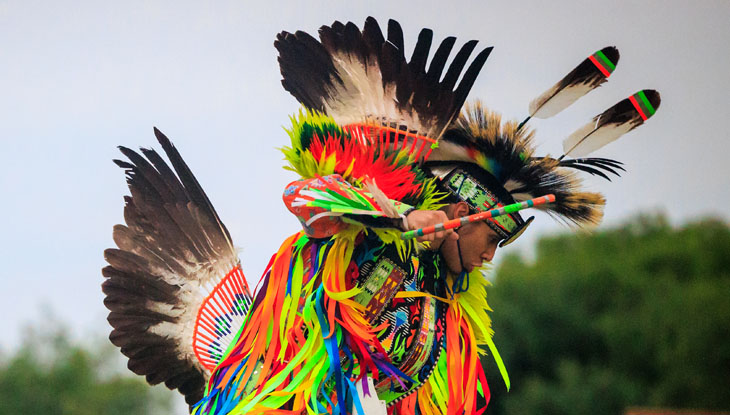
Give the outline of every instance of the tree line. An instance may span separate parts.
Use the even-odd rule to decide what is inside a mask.
[[[495,415],[520,414],[623,414],[629,406],[721,410],[730,409],[727,377],[730,373],[730,232],[727,224],[719,220],[709,219],[674,228],[661,216],[640,216],[622,226],[589,234],[575,234],[546,237],[537,242],[535,260],[529,261],[518,255],[511,255],[500,264],[487,299],[493,309],[495,340],[510,374],[513,389],[507,394],[490,357],[483,359],[492,391],[492,401],[487,412]]]

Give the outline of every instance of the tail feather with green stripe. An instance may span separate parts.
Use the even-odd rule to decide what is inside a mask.
[[[529,106],[529,116],[542,119],[552,117],[572,104],[580,98],[604,83],[615,69],[619,59],[619,53],[616,47],[610,46],[597,51],[582,62],[556,84],[532,101]]]
[[[588,123],[566,138],[563,143],[564,154],[561,159],[567,156],[576,157],[583,157],[613,141],[642,124],[655,113],[661,102],[660,95],[657,91],[648,89],[638,92],[618,103],[594,118]]]

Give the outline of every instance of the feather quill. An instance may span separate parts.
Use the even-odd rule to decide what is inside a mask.
[[[642,90],[621,101],[604,112],[566,138],[563,143],[564,155],[560,157],[561,161],[565,156],[583,157],[613,141],[637,127],[654,114],[660,105],[660,94],[654,90]]]
[[[619,59],[619,53],[616,47],[610,46],[602,49],[589,56],[562,79],[549,89],[532,101],[529,106],[529,116],[542,119],[552,117],[569,106],[581,97],[604,83],[614,70]]]

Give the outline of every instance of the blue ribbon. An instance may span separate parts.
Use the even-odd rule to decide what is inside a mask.
[[[341,370],[339,349],[337,341],[337,336],[335,332],[336,327],[330,328],[326,317],[323,293],[324,291],[322,285],[317,289],[316,310],[318,319],[322,328],[322,334],[327,350],[330,362],[329,376],[334,377],[338,403],[333,409],[333,414],[338,412],[342,415],[347,415],[345,401],[346,392],[344,388],[344,384],[343,374]],[[326,399],[326,393],[323,393]]]
[[[452,286],[452,293],[456,294],[467,291],[469,288],[469,274],[464,270],[462,270],[457,277],[454,282]]]

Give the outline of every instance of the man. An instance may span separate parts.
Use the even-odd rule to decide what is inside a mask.
[[[285,241],[271,260],[253,297],[250,293],[229,234],[193,174],[167,138],[155,131],[173,169],[154,150],[141,150],[145,157],[122,147],[130,162],[116,161],[127,173],[131,196],[126,198],[125,226],[115,226],[114,237],[119,249],[107,249],[103,288],[113,330],[110,339],[128,356],[130,369],[156,383],[179,389],[196,414],[328,413],[361,414],[374,402],[383,401],[389,414],[460,414],[477,412],[477,396],[489,396],[479,354],[490,353],[509,388],[508,376],[492,339],[482,267],[493,260],[496,248],[515,241],[532,221],[515,212],[421,237],[418,241],[402,239],[402,232],[552,194],[557,202],[541,207],[552,214],[579,225],[598,223],[604,201],[601,195],[582,191],[575,169],[602,176],[621,168],[618,161],[569,157],[595,148],[642,123],[660,104],[656,91],[642,91],[606,111],[571,140],[565,155],[557,159],[535,156],[530,129],[502,119],[478,103],[461,106],[492,48],[481,50],[467,66],[477,42],[468,42],[447,62],[456,39],[446,38],[429,59],[432,31],[423,29],[410,59],[405,59],[402,30],[396,21],[388,22],[387,40],[376,21],[368,17],[362,30],[351,23],[321,27],[319,41],[307,34],[281,32],[276,41],[284,86],[307,108],[292,119],[290,147],[283,148],[288,167],[302,178],[285,187],[284,202],[304,227]],[[619,57],[614,48],[606,48],[593,55],[540,98],[531,114],[554,113],[603,82]]]
[[[431,241],[430,249],[440,252],[444,259],[447,266],[451,272],[458,274],[463,271],[470,272],[492,262],[498,246],[502,239],[498,234],[483,221],[466,224],[456,232],[452,230],[438,232],[421,237],[421,241]],[[455,204],[451,204],[439,211],[413,211],[407,217],[410,230],[424,228],[468,215],[472,211],[466,203],[462,201]]]

